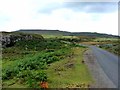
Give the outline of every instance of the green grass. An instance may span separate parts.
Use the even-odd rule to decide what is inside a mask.
[[[47,64],[49,64],[62,59],[63,58],[67,57],[67,56],[69,53],[71,49],[67,48],[63,48],[58,50],[52,51],[52,52],[48,50],[46,51],[42,51],[38,53],[37,53],[34,55],[28,55],[22,59],[15,60],[11,61],[10,60],[4,61],[2,62],[3,68],[2,66],[3,72],[2,71],[3,75],[3,86],[7,86],[11,87],[12,84],[12,87],[15,83],[16,85],[18,84],[19,86],[18,79],[23,82],[21,83],[26,85],[24,86],[26,86],[30,87],[26,84],[24,84],[28,81],[29,81],[29,77],[35,78],[38,75],[34,73],[36,73],[36,71],[39,75],[39,72],[47,69]],[[38,83],[39,81],[40,83],[40,80],[36,80],[38,81],[34,81]],[[29,67],[30,71],[30,73],[28,70]],[[41,78],[41,76],[38,77]],[[24,79],[24,81],[21,80]],[[26,73],[27,71],[28,73]],[[25,85],[21,85],[23,86]]]
[[[85,64],[81,63],[81,62],[83,59],[83,54],[86,49],[87,48],[81,47],[75,47],[73,48],[72,49],[72,50],[67,49],[63,50],[62,49],[55,52],[59,53],[57,54],[62,54],[61,52],[63,51],[69,53],[66,57],[63,58],[62,57],[60,61],[56,61],[56,62],[50,64],[50,65],[47,69],[43,70],[47,73],[48,79],[49,88],[60,88],[64,87],[62,88],[69,87],[77,87],[75,86],[80,85],[84,83],[86,84],[84,85],[87,85],[93,82],[91,75],[90,75],[88,70]],[[17,78],[16,76],[13,78],[8,80],[4,80],[3,83],[4,85],[2,86],[11,88],[13,87],[16,88],[22,87],[23,88],[30,87],[24,82],[22,82],[20,78]],[[6,68],[7,66],[11,65],[11,67],[15,65],[18,61],[19,60],[14,60],[16,61],[7,61],[3,63],[3,68]],[[33,58],[36,57],[36,58],[41,54],[37,54],[33,56]],[[40,70],[35,70],[35,72],[37,72]],[[32,73],[34,72],[32,71],[31,71]],[[37,83],[39,83],[38,81]],[[23,83],[20,83],[21,82]]]
[[[29,87],[24,84],[19,83],[21,82],[14,80],[16,79],[12,79],[8,80],[5,80],[3,84],[4,84],[3,87],[8,88],[26,88]]]
[[[52,38],[61,37],[61,35],[49,35],[43,34],[41,35],[45,38]]]
[[[51,35],[43,34],[41,35],[45,38],[78,38],[75,36],[69,36],[57,35]]]
[[[93,40],[96,41],[100,41],[98,42],[105,41],[118,41],[118,38],[97,38]]]
[[[52,64],[51,65],[48,69],[47,72],[48,72],[49,82],[49,87],[52,88],[59,88],[72,87],[76,87],[78,85],[82,85],[80,84],[85,83],[85,85],[87,85],[93,82],[92,78],[88,70],[86,65],[80,62],[83,60],[83,52],[87,49],[83,48],[74,48],[72,53],[69,58],[66,58],[58,62],[56,62]]]

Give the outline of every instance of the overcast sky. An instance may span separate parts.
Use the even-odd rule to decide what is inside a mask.
[[[65,31],[78,32],[92,32],[105,33],[109,34],[118,35],[118,4],[117,0],[113,0],[117,2],[80,2],[80,0],[75,1],[55,0],[0,0],[0,31],[13,31],[21,29],[51,29],[56,30],[56,29]]]

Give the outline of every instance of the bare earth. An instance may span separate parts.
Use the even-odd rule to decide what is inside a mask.
[[[85,65],[86,64],[87,65],[90,72],[95,82],[95,84],[94,82],[91,86],[91,88],[116,88],[116,87],[113,83],[108,77],[103,70],[97,61],[94,55],[91,50],[87,50],[84,54]]]

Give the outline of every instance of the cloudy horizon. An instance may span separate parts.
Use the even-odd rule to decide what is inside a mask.
[[[0,0],[0,31],[15,31],[21,29],[40,29],[59,30],[73,32],[91,32],[104,33],[109,34],[118,35],[118,2],[84,2],[72,1],[66,2],[63,0],[19,0]]]

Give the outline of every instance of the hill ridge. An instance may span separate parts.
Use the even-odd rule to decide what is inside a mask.
[[[16,32],[30,33],[39,34],[43,34],[56,35],[61,35],[68,36],[66,35],[71,36],[85,36],[98,37],[120,37],[116,35],[102,33],[92,32],[71,32],[67,31],[55,30],[41,29],[21,29],[14,32]]]

